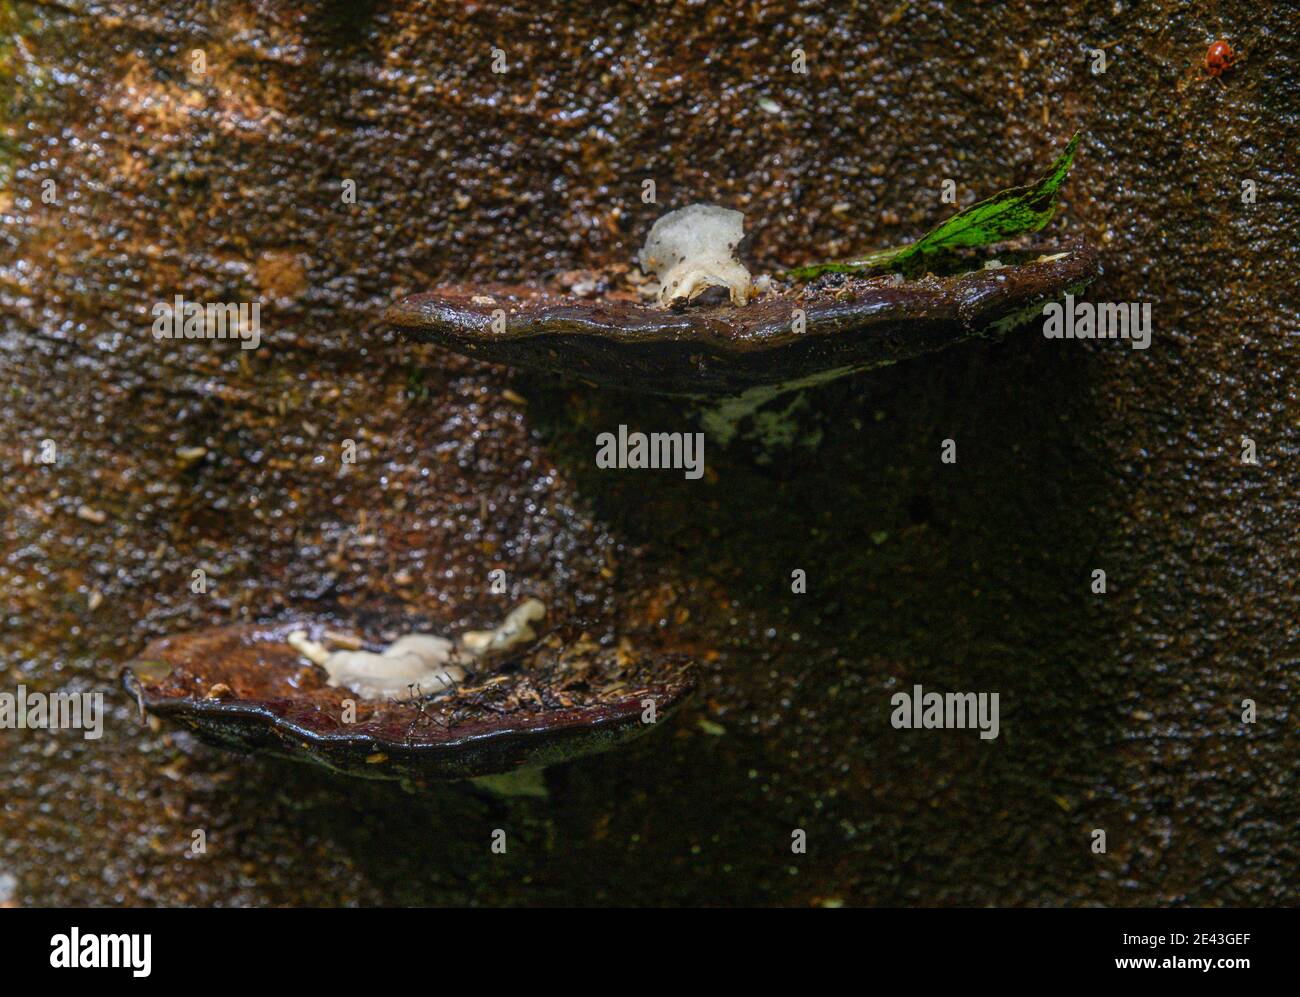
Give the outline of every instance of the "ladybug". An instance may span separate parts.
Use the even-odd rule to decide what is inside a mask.
[[[1226,40],[1216,40],[1208,48],[1205,55],[1203,69],[1206,74],[1213,77],[1219,77],[1233,66],[1237,60],[1237,55]]]

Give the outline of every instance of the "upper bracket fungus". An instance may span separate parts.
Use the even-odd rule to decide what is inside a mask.
[[[714,205],[692,205],[661,217],[652,227],[638,260],[657,280],[648,282],[619,265],[565,282],[566,275],[515,286],[446,287],[402,299],[388,310],[387,320],[410,335],[480,359],[573,376],[598,385],[697,398],[730,399],[758,390],[768,396],[930,352],[978,335],[997,335],[1040,314],[1044,304],[1080,290],[1102,272],[1096,252],[1082,242],[1034,244],[1026,240],[1051,220],[1081,139],[1076,133],[1049,168],[1032,184],[1006,189],[951,216],[908,245],[879,249],[851,259],[811,264],[752,279],[735,252],[743,236],[743,215]],[[714,286],[727,288],[731,300],[683,306]]]
[[[478,359],[573,377],[592,384],[637,391],[711,399],[736,397],[754,389],[790,390],[912,358],[982,335],[997,336],[1041,314],[1044,304],[1081,291],[1102,271],[1096,251],[1082,243],[998,249],[999,268],[985,268],[983,259],[959,259],[951,272],[930,273],[908,281],[897,274],[832,273],[804,283],[777,282],[743,306],[729,304],[673,309],[649,308],[632,293],[579,298],[550,282],[510,286],[449,287],[405,298],[389,309],[387,319],[412,336]]]

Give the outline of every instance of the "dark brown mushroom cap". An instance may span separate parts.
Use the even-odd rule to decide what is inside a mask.
[[[674,395],[723,398],[752,388],[816,379],[831,372],[865,370],[898,362],[978,335],[999,334],[1014,321],[1028,319],[1047,302],[1085,287],[1101,270],[1096,251],[1084,244],[1039,247],[1001,257],[1021,261],[1003,267],[901,281],[889,276],[848,277],[831,286],[825,278],[775,291],[743,306],[721,305],[664,310],[631,300],[578,297],[540,285],[448,287],[404,298],[389,309],[386,320],[415,338],[484,360],[576,377],[603,386]],[[505,332],[493,331],[493,313],[505,310]],[[805,311],[805,330],[794,332],[793,310]]]
[[[122,670],[123,684],[145,711],[183,723],[208,744],[243,751],[261,751],[319,763],[357,776],[425,781],[467,778],[550,764],[609,749],[656,726],[694,690],[694,667],[682,656],[637,652],[626,645],[604,648],[582,635],[552,631],[508,666],[471,677],[462,686],[438,698],[404,702],[363,700],[347,689],[328,687],[324,671],[308,663],[285,640],[294,629],[304,630],[313,640],[322,640],[326,624],[295,622],[224,627],[157,639]],[[344,700],[356,702],[356,722],[344,723]],[[642,723],[646,699],[654,701],[656,723]]]

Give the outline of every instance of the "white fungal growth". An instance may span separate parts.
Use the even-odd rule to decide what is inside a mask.
[[[385,699],[407,700],[444,692],[463,682],[477,660],[503,652],[534,639],[536,635],[529,624],[545,617],[545,607],[538,599],[528,599],[509,614],[500,626],[493,630],[465,632],[458,643],[440,636],[415,633],[402,636],[380,653],[358,650],[329,650],[323,645],[309,639],[304,631],[292,631],[286,639],[289,645],[328,673],[328,686],[346,688],[366,699]]]
[[[530,598],[514,609],[496,629],[489,631],[469,631],[462,635],[461,642],[464,648],[473,655],[482,657],[501,653],[534,639],[536,635],[530,624],[541,620],[545,615],[545,605],[536,599]]]
[[[425,634],[411,634],[401,637],[381,653],[349,650],[329,651],[321,645],[308,639],[303,631],[295,631],[286,638],[289,644],[328,673],[328,686],[347,688],[366,699],[390,698],[406,700],[447,691],[463,680],[467,674],[455,643],[444,638]]]
[[[711,286],[727,287],[733,304],[744,305],[753,292],[749,270],[735,257],[735,251],[743,237],[743,213],[714,205],[694,204],[664,215],[656,221],[639,256],[640,266],[648,273],[653,273],[659,282],[659,301],[665,305],[676,299],[692,299]]]

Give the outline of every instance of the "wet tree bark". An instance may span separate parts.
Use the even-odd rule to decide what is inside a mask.
[[[112,712],[101,740],[0,731],[0,870],[13,903],[594,903],[1258,904],[1296,901],[1297,496],[1300,419],[1296,381],[1296,21],[1283,6],[1225,4],[1212,20],[1182,6],[1095,15],[1093,4],[1065,3],[1031,13],[916,5],[859,12],[769,2],[731,10],[591,4],[576,16],[517,6],[362,4],[20,3],[0,2],[0,407],[2,688],[109,690]],[[398,340],[377,318],[394,298],[443,281],[504,280],[630,260],[657,214],[699,200],[746,210],[754,272],[905,241],[943,217],[942,181],[955,179],[962,205],[1029,178],[1075,128],[1087,132],[1052,232],[1099,246],[1106,271],[1091,300],[1152,304],[1152,346],[1046,340],[1036,328],[911,361],[809,394],[822,445],[799,466],[760,467],[743,448],[707,453],[704,479],[595,470],[595,436],[623,424],[665,432],[693,428],[681,406],[493,368]],[[695,654],[707,671],[703,691],[670,727],[619,751],[549,770],[547,798],[498,799],[462,785],[420,796],[270,759],[239,759],[198,746],[184,731],[141,725],[115,685],[119,663],[160,633],[308,612],[466,628],[499,614],[487,577],[494,568],[603,638],[627,632]],[[1000,693],[1001,735],[894,729],[889,698],[914,687]],[[152,308],[175,299],[261,303],[262,345],[155,339]],[[1250,57],[1218,83],[1197,78],[1206,43],[1220,33]],[[511,832],[508,863],[488,848],[496,827]],[[195,828],[206,830],[206,855],[186,857]],[[1105,73],[1080,52],[1107,44]],[[337,453],[350,439],[361,459],[344,469]],[[793,830],[807,831],[807,854],[790,853]]]

